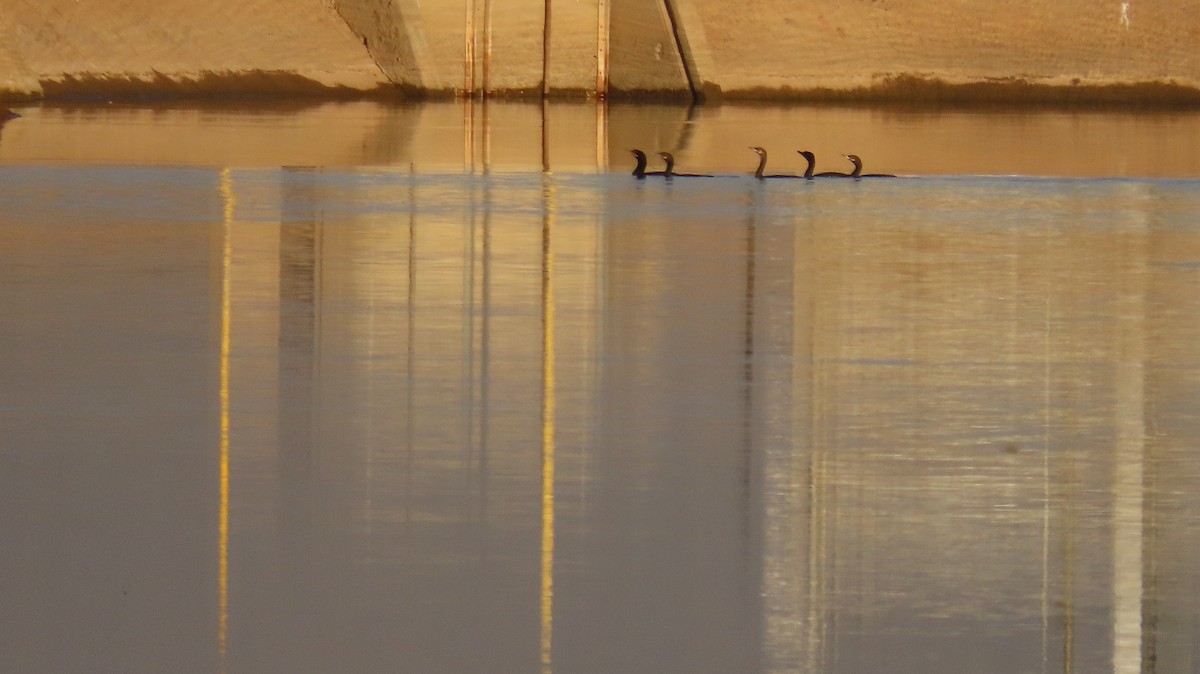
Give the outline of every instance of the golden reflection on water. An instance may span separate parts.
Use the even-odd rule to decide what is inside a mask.
[[[1185,671],[1194,660],[1196,501],[1197,294],[1200,242],[1194,231],[1195,189],[1162,181],[924,181],[916,187],[862,183],[777,189],[747,181],[639,183],[616,176],[491,171],[492,143],[476,128],[482,174],[459,176],[394,168],[219,171],[211,223],[219,238],[218,400],[217,650],[223,669],[265,663],[323,668],[397,661],[418,671],[550,670],[831,671],[917,671],[932,652],[957,670],[995,650],[975,671],[1039,670]],[[15,224],[45,216],[0,214],[17,244],[35,229]],[[573,150],[582,165],[602,155],[591,139],[619,131],[614,124]],[[563,129],[552,124],[524,156],[536,158]]]
[[[681,169],[734,174],[752,173],[756,159],[746,146],[763,145],[770,152],[770,172],[803,172],[798,148],[816,152],[819,171],[848,170],[843,153],[862,155],[867,170],[910,175],[1015,175],[1113,177],[1200,177],[1200,113],[1193,111],[903,108],[715,105],[698,107],[607,103],[529,103],[468,100],[417,104],[349,103],[175,107],[125,106],[45,106],[22,108],[23,118],[7,125],[0,147],[0,163],[41,162],[160,164],[251,167],[300,165],[319,166],[398,166],[430,171],[527,170],[629,172],[629,148],[675,152]]]
[[[553,248],[554,222],[557,208],[554,184],[547,183],[544,188],[545,197],[542,251],[542,319],[543,325],[542,358],[543,399],[542,408],[542,491],[541,578],[540,612],[541,626],[540,644],[541,670],[544,674],[550,674],[553,670],[554,561],[555,543],[555,419],[556,403],[555,362],[556,358],[555,339],[555,302],[554,281],[555,269]]]
[[[233,183],[230,170],[226,168],[221,171],[219,177],[219,190],[222,200],[222,231],[220,315],[219,396],[220,405],[219,486],[218,556],[218,655],[220,672],[226,672],[229,608],[228,604],[229,592],[228,573],[229,569],[230,441],[230,374],[231,318],[232,309],[231,288],[232,243],[230,233],[236,201],[233,192]]]
[[[865,505],[896,490],[870,476],[895,474],[925,482],[924,493],[901,491],[913,500],[896,508],[913,509],[921,500],[945,498],[944,513],[963,510],[958,479],[969,478],[981,495],[1002,487],[1007,477],[986,453],[988,446],[1020,463],[1039,455],[1043,473],[1052,479],[1054,492],[1043,491],[1046,507],[1031,508],[1037,493],[1012,485],[1015,510],[995,512],[993,523],[1040,511],[1046,513],[1042,523],[1043,615],[1057,614],[1065,667],[1080,655],[1074,621],[1077,594],[1101,581],[1112,590],[1111,661],[1090,663],[1117,671],[1135,671],[1144,664],[1150,635],[1143,634],[1149,579],[1146,499],[1158,477],[1143,468],[1153,455],[1145,445],[1149,432],[1143,416],[1155,397],[1145,389],[1157,356],[1144,343],[1174,341],[1147,330],[1148,315],[1181,298],[1167,282],[1172,262],[1154,255],[1173,233],[1147,225],[1159,220],[1157,205],[1091,231],[1086,227],[977,230],[973,233],[892,220],[822,235],[827,246],[842,238],[854,245],[823,256],[834,263],[814,283],[826,305],[815,310],[826,325],[825,343],[815,346],[830,376],[813,375],[833,409],[816,413],[813,424],[860,437],[818,442],[814,461],[826,442],[835,449],[845,477],[830,486],[853,500],[840,503],[844,514],[858,498]],[[1079,460],[1105,448],[1106,436],[1072,438],[1068,429],[1092,428],[1094,433],[1112,422],[1113,461],[1112,504],[1110,570],[1100,571],[1082,557],[1080,539],[1093,546],[1092,534],[1080,533],[1099,524],[1080,519],[1077,509],[1098,476],[1093,462]],[[1046,436],[1036,446],[1031,417],[1022,420],[1020,392],[1039,390]],[[920,528],[949,538],[962,533],[931,511]],[[1078,222],[1095,221],[1095,213],[1076,204]],[[871,453],[845,452],[863,441]],[[972,456],[939,451],[957,445]],[[814,476],[828,476],[828,470],[814,468]]]

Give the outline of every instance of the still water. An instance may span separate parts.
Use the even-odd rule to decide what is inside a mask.
[[[1200,116],[1061,112],[883,112],[869,109],[647,108],[351,104],[289,110],[33,108],[0,132],[0,670],[163,672],[1200,672],[1200,337]],[[796,147],[860,152],[871,169],[917,176],[892,180],[755,182],[749,143],[766,145],[788,173]],[[717,179],[633,180],[626,148],[675,149],[681,168],[730,173]]]

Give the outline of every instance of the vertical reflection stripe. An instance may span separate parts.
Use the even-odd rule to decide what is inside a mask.
[[[547,182],[544,193],[545,209],[543,228],[543,285],[542,289],[543,331],[542,488],[541,584],[540,601],[540,642],[541,670],[543,674],[552,672],[554,542],[555,412],[555,356],[554,333],[555,329],[554,270],[554,259],[551,247],[554,211],[554,187]]]
[[[219,392],[220,407],[219,478],[218,567],[218,651],[220,672],[226,672],[226,658],[228,623],[228,561],[229,505],[230,399],[229,391],[230,372],[231,266],[232,257],[231,230],[235,200],[233,194],[230,169],[226,168],[220,172],[219,189],[223,204],[221,310],[220,341],[220,369]]]
[[[1042,466],[1042,579],[1041,593],[1042,649],[1041,673],[1046,674],[1049,662],[1050,594],[1050,562],[1051,482],[1049,453],[1051,441],[1051,331],[1052,325],[1051,318],[1052,276],[1045,272],[1043,290],[1043,342],[1042,346],[1043,372],[1043,392],[1042,407],[1043,411]],[[1046,270],[1052,268],[1049,231],[1043,231],[1043,261]]]

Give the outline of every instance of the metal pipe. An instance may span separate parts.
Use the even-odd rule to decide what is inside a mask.
[[[468,97],[473,95],[475,90],[475,68],[476,34],[475,17],[477,0],[470,0],[466,5],[464,33],[464,92]]]
[[[595,93],[597,97],[603,99],[608,95],[609,76],[609,56],[610,36],[609,21],[610,17],[609,0],[597,0],[597,55],[596,88]]]
[[[482,64],[482,78],[481,89],[485,97],[491,90],[491,69],[490,65],[492,52],[492,0],[484,0],[483,8],[484,38]]]
[[[552,0],[544,0],[543,29],[542,77],[542,96],[545,97],[549,95],[549,66],[551,47],[551,10]]]

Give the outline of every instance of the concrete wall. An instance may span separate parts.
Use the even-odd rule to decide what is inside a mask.
[[[788,0],[757,0],[750,9],[737,0],[676,0],[682,7],[684,29],[693,43],[699,79],[712,93],[769,94],[898,86],[919,81],[965,85],[1024,85],[1028,84],[1070,87],[1172,82],[1191,88],[1200,87],[1200,51],[1195,47],[1200,30],[1200,11],[1188,0],[1055,0],[903,0],[823,0],[801,4]]]
[[[538,0],[505,3],[498,0],[448,0],[421,6],[414,0],[337,0],[336,7],[356,35],[364,38],[372,57],[392,81],[403,87],[436,92],[472,91],[503,95],[540,95],[544,87],[549,93],[585,95],[614,90],[628,92],[688,92],[688,83],[662,0],[552,0],[548,5]]]
[[[193,0],[5,0],[0,9],[0,92],[104,95],[147,92],[191,94],[288,91],[361,90],[384,86],[389,82],[333,8],[320,0],[230,0],[199,2]]]
[[[1200,15],[1193,0],[808,0],[565,0],[207,0],[7,0],[0,8],[0,96],[39,95],[268,92],[474,91],[516,95],[608,93],[783,98],[895,97],[1200,99]]]

